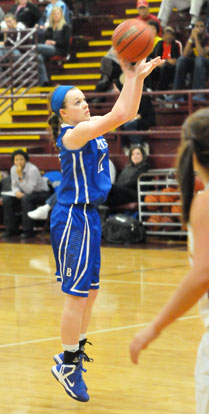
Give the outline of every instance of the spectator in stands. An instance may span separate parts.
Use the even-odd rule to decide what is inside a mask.
[[[137,18],[144,21],[148,23],[149,20],[154,20],[158,22],[159,26],[159,34],[161,37],[162,33],[162,29],[161,27],[160,20],[154,15],[149,13],[149,5],[147,1],[143,0],[137,0],[137,7],[139,15]]]
[[[105,92],[110,91],[113,89],[113,85],[114,83],[119,90],[121,89],[120,76],[122,73],[121,67],[118,60],[113,48],[112,46],[108,51],[106,55],[101,59],[101,65],[100,70],[101,74],[101,78],[98,82],[96,86],[95,92]],[[101,98],[96,98],[91,101],[94,103],[102,102],[104,100]]]
[[[182,45],[179,41],[175,40],[175,30],[171,26],[167,26],[164,30],[163,40],[159,41],[156,46],[153,52],[153,56],[160,56],[165,61],[159,68],[159,70],[154,71],[153,77],[151,74],[151,79],[155,79],[155,85],[154,90],[168,90],[170,85],[173,84],[173,80],[174,78],[177,59],[181,56],[182,52]]]
[[[11,186],[13,195],[3,195],[2,194],[5,232],[2,236],[5,237],[11,237],[19,233],[18,230],[18,217],[16,213],[20,210],[21,212],[21,221],[23,232],[20,237],[24,239],[34,237],[33,226],[33,221],[28,217],[27,213],[40,203],[44,203],[49,196],[50,192],[47,182],[47,180],[42,177],[37,167],[33,164],[29,162],[29,157],[27,153],[21,150],[15,150],[12,155],[12,161],[14,164],[11,168],[10,172],[11,176]]]
[[[87,17],[90,16],[90,11],[89,0],[82,0],[78,2],[82,4],[81,10],[77,14],[76,11],[74,7],[73,2],[72,0],[65,0],[65,2],[68,6],[70,10],[72,10],[74,14],[76,14]]]
[[[138,198],[137,189],[137,182],[139,175],[147,171],[150,167],[150,166],[147,160],[147,155],[143,147],[143,146],[136,145],[131,148],[129,154],[129,162],[127,166],[123,169],[116,180],[115,184],[113,184],[105,204],[106,205],[111,208],[116,206],[133,202],[137,202]]]
[[[21,22],[17,22],[16,17],[15,15],[11,13],[7,13],[4,17],[4,19],[0,24],[0,30],[6,32],[10,29],[11,29],[19,31],[23,30],[27,27]]]
[[[159,35],[160,27],[159,23],[155,20],[150,20],[147,22],[150,26],[154,33],[154,38],[153,51],[154,49],[158,42],[162,40],[162,37]],[[153,55],[153,52],[149,55],[148,59],[149,58],[151,59]]]
[[[179,0],[162,0],[161,2],[160,9],[158,14],[158,18],[160,21],[162,26],[165,27],[169,22],[170,17],[174,7],[175,9],[176,7],[177,11],[182,11],[188,9],[189,9],[189,13],[191,18],[191,28],[193,27],[199,17],[201,10],[201,9],[203,5],[207,0],[183,0],[185,1]]]
[[[5,15],[5,19],[2,23],[3,28],[2,29],[4,33],[4,40],[2,44],[0,46],[0,57],[5,55],[8,51],[8,47],[12,47],[19,42],[23,34],[21,31],[24,30],[25,26],[23,23],[19,22],[16,21],[16,17],[10,13],[9,13]],[[14,49],[12,52],[12,56],[14,59],[18,59],[21,55],[21,51],[18,49]],[[5,59],[4,59],[1,63],[5,62]],[[2,63],[1,65],[0,72],[2,68]],[[9,56],[6,60],[7,62],[9,58]]]
[[[138,112],[134,119],[127,122],[120,127],[124,131],[141,131],[148,130],[151,126],[155,126],[156,122],[155,117],[155,111],[151,99],[149,95],[144,95],[143,93],[141,100]],[[130,133],[130,135],[124,135],[121,137],[122,145],[124,149],[125,153],[129,152],[130,147],[137,144],[143,146],[145,145],[144,138],[142,135],[134,135]],[[146,91],[146,87],[144,85],[143,91]]]
[[[154,42],[153,49],[149,56],[148,56],[146,60],[148,61],[152,59],[153,59],[154,55],[154,52],[153,54],[156,44],[163,39],[161,38],[163,37],[159,36],[159,27],[160,29],[159,23],[155,20],[150,20],[147,22],[150,26],[154,33]],[[147,91],[149,91],[149,92],[153,90],[152,79],[151,75],[150,77],[149,75],[145,80],[144,84],[146,85]]]
[[[9,12],[15,15],[16,16],[16,20],[22,22],[27,27],[31,28],[35,26],[38,23],[41,16],[40,10],[36,4],[32,4],[32,0],[16,0],[16,4],[12,6]]]
[[[185,84],[186,76],[189,72],[192,76],[192,89],[205,89],[205,83],[206,75],[209,71],[209,36],[206,31],[205,23],[201,20],[197,20],[193,29],[190,36],[187,41],[183,51],[183,55],[178,59],[176,67],[173,89],[176,90],[185,89]],[[198,94],[193,96],[193,100],[205,100],[205,96]],[[182,101],[185,99],[181,96],[179,97],[171,96],[171,100],[177,100]]]
[[[44,61],[44,59],[52,57],[57,55],[66,56],[69,52],[70,48],[70,44],[71,28],[66,22],[63,15],[62,9],[60,7],[56,7],[52,9],[49,21],[50,23],[48,28],[46,29],[44,37],[46,38],[44,44],[38,44],[39,61],[40,81],[40,86],[48,85],[49,81]]]
[[[39,21],[40,28],[41,27],[48,27],[50,24],[49,20],[52,10],[56,7],[60,7],[62,10],[63,15],[66,22],[67,23],[71,26],[72,26],[72,13],[66,4],[63,0],[50,0],[48,5],[45,8]]]

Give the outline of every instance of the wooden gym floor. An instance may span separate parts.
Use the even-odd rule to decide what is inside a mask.
[[[139,328],[147,325],[172,293],[188,269],[187,255],[185,247],[177,244],[172,248],[139,246],[138,248],[102,247],[101,290],[95,306],[89,330],[88,338],[94,344],[86,347],[87,354],[95,359],[93,364],[86,364],[88,371],[84,376],[88,386],[90,401],[86,403],[79,403],[68,397],[63,388],[53,377],[50,372],[53,363],[52,356],[61,351],[59,335],[59,326],[63,300],[63,296],[53,274],[55,269],[52,251],[49,244],[0,243],[0,293],[1,297],[0,320],[0,362],[1,366],[0,387],[1,394],[0,403],[0,414],[87,414],[195,414],[194,383],[193,374],[197,347],[204,328],[198,314],[197,306],[164,332],[142,355],[138,366],[132,365],[129,358],[128,348],[133,335]]]

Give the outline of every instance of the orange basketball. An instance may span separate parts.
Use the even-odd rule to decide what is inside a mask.
[[[182,206],[177,204],[176,206],[175,204],[171,206],[171,212],[175,215],[176,213],[180,213],[180,214],[181,215],[177,215],[175,216],[175,220],[176,218],[179,222],[181,218],[182,208]],[[179,203],[179,199],[178,201],[175,202],[178,203]]]
[[[151,215],[147,220],[148,223],[152,223],[155,225],[151,226],[147,226],[147,229],[150,230],[155,231],[159,231],[161,227],[156,224],[161,222],[161,217],[157,215]]]
[[[123,22],[117,26],[113,33],[112,38],[113,47],[118,52],[118,56],[131,62],[136,62],[148,56],[151,52],[153,48],[154,40],[154,33],[150,26],[146,23],[138,19],[128,19]]]
[[[161,219],[161,223],[174,223],[174,220],[169,216],[162,216]],[[166,226],[167,225],[163,226],[162,225],[162,230],[167,231],[172,231],[173,229],[173,227],[168,225]]]
[[[150,195],[146,195],[144,201],[146,203],[158,203],[159,201],[159,197],[156,195],[148,194]],[[146,204],[146,208],[150,211],[154,211],[158,209],[158,206],[150,205],[151,206],[147,205]]]
[[[175,201],[178,197],[177,195],[164,195],[164,193],[168,193],[177,192],[177,189],[170,187],[166,187],[168,188],[163,188],[161,191],[163,194],[159,196],[159,201],[162,203],[171,203]]]

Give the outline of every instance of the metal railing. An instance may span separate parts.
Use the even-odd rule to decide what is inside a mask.
[[[4,50],[4,55],[0,56],[0,88],[2,90],[0,97],[0,115],[1,115],[10,108],[14,109],[14,103],[24,95],[26,94],[28,90],[39,84],[39,72],[37,48],[37,29],[26,29],[22,31],[20,40],[16,42],[14,46],[0,48],[0,52]],[[20,50],[21,55],[17,57],[14,56],[15,50]],[[21,96],[17,95],[21,89]],[[11,32],[18,32],[13,30]],[[8,99],[8,92],[10,97]]]

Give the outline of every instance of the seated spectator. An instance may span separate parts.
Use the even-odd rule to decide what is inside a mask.
[[[147,22],[150,26],[154,33],[154,38],[153,51],[155,47],[160,40],[162,40],[162,37],[159,35],[160,27],[158,22],[154,20],[150,20]],[[153,58],[153,53],[151,53],[148,57],[149,59]]]
[[[19,42],[21,38],[23,35],[22,30],[24,30],[26,26],[22,23],[16,21],[16,17],[10,13],[9,13],[4,16],[6,17],[5,18],[3,22],[2,21],[4,36],[4,40],[2,44],[0,46],[0,57],[5,55],[8,51],[8,47],[12,47]],[[12,55],[14,59],[18,59],[21,55],[21,51],[19,49],[15,49],[12,51]]]
[[[167,26],[164,30],[163,40],[159,41],[156,46],[153,52],[154,57],[159,56],[165,61],[159,68],[159,70],[155,70],[153,75],[153,77],[151,73],[151,79],[155,79],[155,85],[154,90],[169,90],[169,86],[174,83],[173,82],[177,60],[182,53],[182,46],[180,42],[175,39],[175,31],[171,26]]]
[[[154,58],[154,53],[155,47],[158,43],[158,42],[162,40],[162,38],[163,37],[159,36],[159,23],[155,20],[150,20],[147,22],[150,26],[154,33],[154,40],[153,49],[149,56],[147,57],[147,61],[148,61]],[[151,76],[147,76],[149,77],[145,78],[144,83],[146,86],[148,92],[149,90],[149,92],[153,90],[152,80]]]
[[[129,121],[122,125],[121,129],[125,131],[137,131],[148,130],[151,126],[155,126],[156,123],[155,118],[155,113],[153,105],[151,99],[149,95],[142,95],[141,101],[138,112],[137,116],[133,120]],[[126,135],[121,137],[122,145],[124,148],[125,152],[132,146],[137,144],[143,146],[144,144],[144,137],[141,135],[133,135],[129,134],[131,135]],[[146,87],[144,85],[144,91],[146,91]]]
[[[162,27],[166,27],[169,22],[173,9],[176,8],[178,12],[179,11],[183,11],[189,9],[189,13],[191,20],[191,28],[192,28],[198,19],[203,5],[206,1],[207,0],[183,0],[185,1],[179,0],[162,0],[161,2],[160,9],[158,15],[158,19],[160,20]]]
[[[65,0],[65,2],[68,6],[71,11],[76,15],[84,16],[86,17],[90,16],[90,13],[89,0],[81,0],[78,2],[80,5],[80,2],[82,6],[80,10],[76,11],[76,8],[74,8],[74,2],[77,3],[77,1],[67,0]]]
[[[16,4],[12,6],[8,13],[13,13],[16,17],[17,22],[22,22],[26,27],[31,28],[35,26],[39,21],[41,14],[39,9],[37,5],[33,4],[32,5],[32,0],[16,0]]]
[[[96,87],[95,92],[104,92],[111,91],[113,88],[113,84],[115,84],[118,89],[121,89],[120,76],[122,74],[122,70],[116,55],[112,46],[108,51],[106,55],[101,59],[101,65],[100,70],[101,74],[101,78],[97,83]],[[91,101],[94,103],[101,102],[104,100],[101,98],[96,98]]]
[[[16,17],[15,15],[11,13],[7,13],[4,17],[4,19],[0,24],[0,30],[4,32],[6,32],[10,29],[15,29],[18,31],[26,29],[26,25],[21,22],[17,22]]]
[[[134,145],[130,150],[129,155],[129,162],[127,166],[123,169],[116,180],[115,184],[113,184],[108,196],[105,205],[111,208],[120,205],[138,201],[137,184],[138,177],[143,173],[147,171],[150,167],[148,162],[146,153],[143,147]]]
[[[44,35],[45,39],[44,44],[39,43],[37,48],[39,55],[40,86],[48,85],[49,83],[48,75],[45,66],[44,59],[49,58],[56,55],[67,56],[69,52],[70,48],[70,44],[71,28],[66,22],[63,15],[62,9],[60,7],[56,7],[52,9],[49,21],[50,23],[49,27],[46,30]]]
[[[18,227],[18,217],[16,213],[20,210],[21,212],[21,221],[23,232],[21,238],[27,238],[34,237],[33,226],[32,220],[28,217],[27,213],[40,203],[44,203],[50,194],[49,188],[46,180],[41,175],[38,168],[33,164],[29,162],[29,157],[27,153],[21,150],[15,150],[12,155],[12,160],[14,164],[10,169],[12,195],[6,195],[2,194],[5,232],[1,237],[10,237],[19,234]]]
[[[204,89],[206,76],[209,72],[209,36],[206,32],[206,28],[204,23],[202,20],[198,20],[195,24],[195,26],[191,33],[191,34],[187,41],[183,51],[183,55],[177,61],[173,89],[176,90],[185,89],[186,85],[185,83],[186,79],[186,76],[188,73],[192,75],[192,89]],[[199,94],[192,97],[197,100],[205,100],[205,96]],[[178,99],[179,101],[183,101],[184,99],[181,95]],[[175,100],[178,98],[172,95],[171,100]]]
[[[71,16],[72,18],[72,13],[69,9],[65,2],[62,0],[50,0],[48,5],[45,7],[44,12],[43,12],[39,21],[39,25],[44,27],[48,27],[50,24],[49,19],[52,11],[54,7],[60,7],[62,10],[63,15],[66,22],[67,23],[71,26],[72,26],[72,21]]]
[[[155,15],[149,13],[149,5],[147,1],[143,0],[137,0],[137,7],[139,15],[139,16],[136,17],[148,23],[148,21],[153,20],[157,21],[159,25],[159,36],[163,35],[162,34],[162,30],[161,26],[160,21]]]

